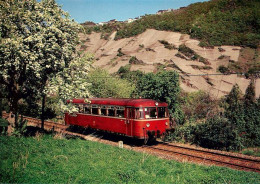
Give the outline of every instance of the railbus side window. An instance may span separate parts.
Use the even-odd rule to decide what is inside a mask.
[[[84,113],[87,114],[91,114],[91,110],[90,105],[85,105],[84,108]]]
[[[109,106],[107,107],[108,111],[108,116],[115,116],[115,110],[114,106]]]
[[[136,108],[135,111],[135,119],[144,119],[144,113],[143,108]]]
[[[124,117],[125,107],[121,107],[119,106],[117,107],[116,108],[116,116],[119,117]]]
[[[107,116],[107,110],[106,106],[101,106],[101,115],[106,116]]]
[[[101,114],[99,112],[100,110],[98,105],[92,105],[92,114],[97,115]]]
[[[79,106],[79,113],[83,113],[84,111],[83,104],[79,104],[78,108]]]

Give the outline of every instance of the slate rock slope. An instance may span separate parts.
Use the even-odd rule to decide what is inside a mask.
[[[248,56],[248,58],[243,57],[242,52],[244,48],[237,46],[226,46],[205,48],[199,46],[199,40],[191,39],[189,35],[174,32],[160,31],[152,29],[148,29],[143,33],[137,36],[118,40],[114,40],[116,32],[112,33],[107,40],[101,38],[101,33],[83,34],[82,32],[80,35],[81,44],[78,49],[84,52],[89,52],[95,54],[95,59],[94,66],[102,68],[112,73],[116,73],[121,66],[131,65],[131,70],[139,70],[145,72],[156,72],[158,67],[162,67],[166,70],[177,70],[180,74],[181,88],[185,91],[189,92],[194,91],[201,90],[209,92],[213,97],[218,98],[229,93],[234,84],[238,84],[243,93],[245,91],[250,81],[250,80],[242,76],[234,75],[206,75],[209,74],[221,74],[218,70],[219,65],[227,66],[231,62],[239,62],[252,58],[252,56]],[[193,50],[197,56],[186,54],[178,49],[180,46],[184,46]],[[257,98],[260,94],[260,79],[256,79],[256,92]],[[130,58],[134,56],[139,61],[131,64],[129,62]],[[259,61],[259,55],[257,59]]]

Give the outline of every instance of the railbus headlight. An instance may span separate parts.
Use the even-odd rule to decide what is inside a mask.
[[[148,127],[150,127],[150,124],[148,123],[145,125]]]
[[[168,124],[168,122],[165,122],[166,127]]]

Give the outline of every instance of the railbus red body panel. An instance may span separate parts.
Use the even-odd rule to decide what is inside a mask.
[[[65,123],[69,125],[76,125],[84,127],[89,127],[94,129],[107,131],[141,139],[144,139],[151,136],[160,137],[165,134],[166,130],[170,128],[169,123],[169,118],[168,114],[167,103],[158,102],[154,100],[148,99],[123,99],[101,98],[86,99],[88,100],[80,99],[75,99],[67,101],[75,105],[79,108],[79,112],[71,114],[65,112]]]

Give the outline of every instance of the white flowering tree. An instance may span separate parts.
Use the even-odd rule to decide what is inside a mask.
[[[90,54],[85,54],[84,56],[80,57],[78,57],[71,62],[70,62],[69,66],[62,71],[57,74],[56,77],[52,78],[48,83],[45,90],[45,93],[50,96],[58,96],[59,101],[56,103],[52,104],[52,108],[56,111],[57,114],[62,114],[65,112],[74,112],[78,110],[73,106],[70,104],[66,104],[66,101],[70,99],[77,98],[87,98],[90,96],[89,91],[89,89],[91,85],[88,81],[88,74],[91,67],[91,65],[94,59],[94,56]]]
[[[70,19],[68,14],[61,9],[56,3],[55,0],[42,0],[40,3],[35,0],[1,0],[0,3],[0,85],[4,87],[7,93],[7,97],[10,104],[11,111],[17,116],[19,100],[43,94],[47,81],[65,68],[69,66],[70,62],[75,59],[76,47],[78,40],[78,32],[80,28],[78,24]]]

